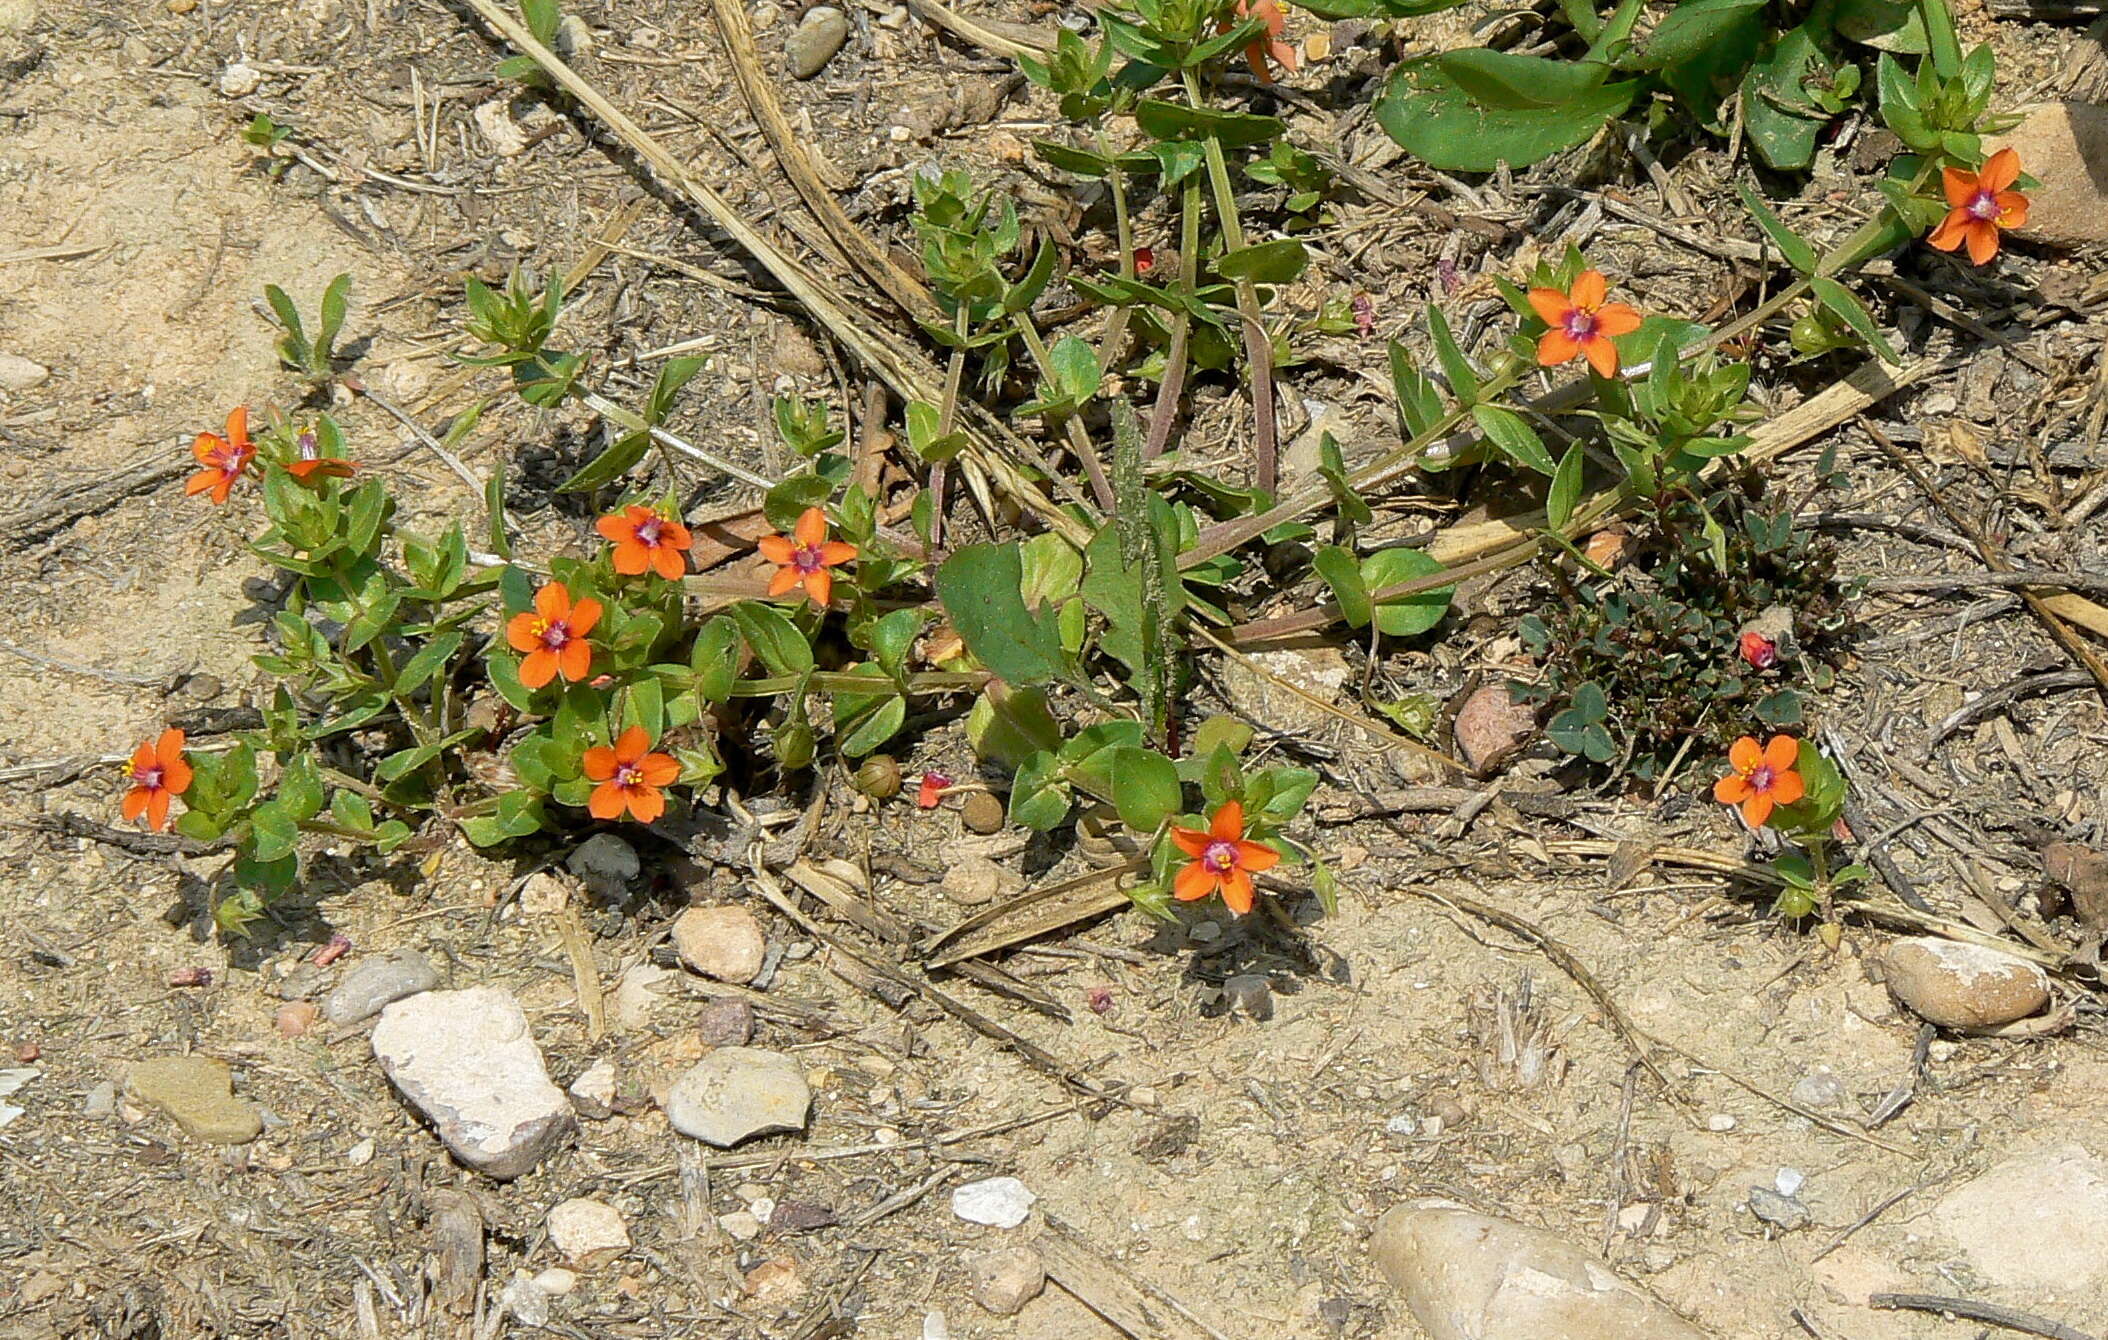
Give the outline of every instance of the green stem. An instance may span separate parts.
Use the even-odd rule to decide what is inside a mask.
[[[1089,479],[1092,489],[1101,509],[1109,514],[1114,508],[1114,497],[1111,485],[1090,441],[1088,431],[1076,414],[1066,414],[1061,417],[1072,453],[1078,457]],[[1021,311],[1013,315],[1013,325],[1043,377],[1051,387],[1057,385],[1047,346],[1027,312]]]
[[[1187,360],[1191,315],[1182,307],[1172,315],[1165,361],[1143,451],[1143,461],[1153,460],[1165,451],[1182,391]],[[1180,284],[1184,293],[1191,295],[1197,286],[1200,211],[1201,205],[1198,181],[1188,176],[1181,191]]]

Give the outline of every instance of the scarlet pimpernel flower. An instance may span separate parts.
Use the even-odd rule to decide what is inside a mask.
[[[588,677],[593,649],[587,638],[603,612],[599,601],[584,597],[574,603],[566,585],[554,582],[543,585],[534,596],[534,609],[514,615],[507,625],[507,640],[514,649],[525,653],[518,670],[521,683],[530,690],[542,688],[559,674],[570,683]]]
[[[598,783],[588,800],[588,810],[596,819],[609,820],[620,818],[625,811],[638,822],[648,824],[662,816],[666,802],[660,789],[676,781],[682,768],[671,755],[650,751],[651,740],[641,726],[631,726],[610,746],[587,748],[581,760],[585,778]]]
[[[1251,875],[1272,868],[1280,859],[1279,853],[1266,845],[1246,839],[1242,803],[1230,800],[1215,811],[1207,831],[1174,827],[1169,831],[1173,842],[1190,860],[1174,878],[1173,895],[1181,901],[1196,901],[1220,890],[1225,904],[1236,914],[1247,914],[1253,905],[1255,888]]]
[[[2026,195],[2011,189],[2021,175],[2018,153],[2006,147],[1991,156],[1978,173],[1950,166],[1943,169],[1943,189],[1950,211],[1926,239],[1931,246],[1951,252],[1965,245],[1972,263],[1982,265],[1994,258],[2001,244],[2000,230],[2019,228],[2027,222],[2029,203]]]
[[[692,536],[684,525],[647,506],[630,504],[622,512],[601,517],[596,523],[597,531],[613,544],[613,565],[616,573],[628,576],[641,575],[649,570],[668,580],[678,580],[686,571],[685,552],[691,548]]]
[[[781,566],[768,587],[769,596],[779,596],[801,586],[814,604],[825,607],[831,599],[833,575],[829,569],[856,558],[856,548],[844,542],[827,540],[827,516],[818,506],[805,509],[788,537],[779,534],[762,537],[757,547],[765,559]]]
[[[1744,820],[1753,827],[1761,827],[1770,819],[1776,806],[1792,805],[1805,795],[1805,781],[1795,769],[1799,756],[1799,743],[1794,737],[1782,734],[1774,736],[1762,747],[1755,738],[1745,736],[1735,741],[1729,751],[1729,762],[1734,771],[1717,782],[1713,794],[1720,803],[1739,806]]]
[[[132,783],[122,802],[122,813],[127,822],[135,822],[144,817],[149,828],[158,832],[166,827],[171,799],[184,793],[193,781],[193,771],[184,754],[185,732],[179,729],[167,729],[154,742],[141,744],[124,768]]]
[[[193,441],[193,455],[203,468],[192,475],[186,483],[186,496],[209,492],[213,504],[225,504],[233,486],[250,467],[257,453],[247,434],[247,406],[240,406],[229,412],[224,436],[207,432],[200,432]]]
[[[1624,303],[1606,303],[1607,281],[1598,270],[1581,270],[1566,291],[1546,287],[1529,289],[1527,297],[1531,307],[1550,328],[1539,340],[1537,354],[1540,365],[1555,366],[1584,355],[1595,371],[1606,378],[1616,374],[1619,356],[1613,338],[1637,331],[1642,321],[1639,311]]]
[[[1294,45],[1282,39],[1286,15],[1276,0],[1236,0],[1235,13],[1239,18],[1250,17],[1262,19],[1265,24],[1265,33],[1244,47],[1245,58],[1255,77],[1263,83],[1273,83],[1273,76],[1268,64],[1269,58],[1290,75],[1298,70],[1298,55]],[[1225,24],[1222,31],[1227,31],[1231,25]]]

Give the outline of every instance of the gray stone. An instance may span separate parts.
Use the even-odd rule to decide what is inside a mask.
[[[568,868],[594,892],[605,898],[618,899],[625,895],[629,885],[641,872],[641,861],[635,849],[627,842],[611,833],[600,833],[588,839],[570,853],[566,863]]]
[[[2047,974],[2037,965],[2012,955],[1980,945],[1934,937],[1910,937],[1893,942],[1882,956],[1884,978],[1891,993],[1914,1013],[1939,1026],[1958,1029],[1988,1028],[2010,1023],[2035,1013],[2048,1003],[2050,991]]]
[[[231,98],[243,97],[256,91],[263,81],[262,72],[244,62],[236,61],[223,68],[218,79],[218,88],[222,95]]]
[[[687,908],[676,918],[670,934],[677,952],[685,966],[709,978],[737,984],[749,983],[761,972],[766,956],[766,939],[759,923],[749,911],[735,904]]]
[[[821,6],[808,11],[785,43],[785,57],[794,77],[804,80],[816,77],[846,43],[850,30],[849,20],[841,10],[830,6]]]
[[[45,382],[50,376],[49,369],[31,360],[12,353],[0,352],[0,390],[19,393],[33,389]]]
[[[951,1207],[955,1216],[968,1222],[1005,1229],[1016,1228],[1026,1221],[1037,1198],[1018,1178],[1005,1176],[968,1183],[953,1189]]]
[[[970,854],[960,856],[947,865],[942,880],[943,891],[956,902],[969,905],[984,903],[1000,897],[1011,897],[1023,891],[1027,882],[1021,873],[984,855]]]
[[[1792,1101],[1806,1108],[1820,1110],[1842,1107],[1847,1097],[1846,1087],[1841,1079],[1826,1067],[1818,1067],[1796,1080],[1790,1095]]]
[[[1931,1210],[1932,1223],[1966,1253],[1977,1275],[2036,1301],[2094,1299],[2097,1309],[2090,1315],[2066,1315],[2063,1319],[2095,1330],[2108,1316],[2108,1254],[2100,1249],[2108,1239],[2108,1163],[2077,1143],[2067,1143],[2008,1158],[1946,1195]]]
[[[667,1094],[665,1106],[669,1122],[681,1133],[725,1149],[754,1136],[772,1132],[802,1130],[808,1121],[812,1094],[802,1069],[793,1058],[770,1050],[747,1047],[723,1047],[707,1055],[676,1081]]]
[[[165,1112],[191,1137],[208,1143],[236,1145],[254,1140],[263,1130],[263,1120],[255,1106],[232,1096],[230,1069],[220,1060],[199,1056],[153,1058],[133,1064],[125,1081],[130,1097],[138,1104]]]
[[[116,1086],[113,1082],[106,1081],[92,1087],[83,1095],[82,1115],[92,1118],[106,1119],[115,1115],[117,1095]]]
[[[438,986],[441,977],[426,955],[413,948],[401,947],[386,953],[362,958],[347,971],[341,981],[323,998],[323,1014],[332,1024],[340,1026],[356,1023],[375,1015],[391,1003]]]
[[[1766,1187],[1751,1187],[1748,1199],[1749,1208],[1757,1218],[1784,1231],[1793,1231],[1806,1226],[1810,1221],[1810,1214],[1806,1206],[1794,1197]]]
[[[1249,666],[1241,659],[1223,664],[1223,686],[1240,714],[1261,726],[1297,734],[1327,731],[1338,724],[1338,718],[1310,700],[1335,705],[1354,672],[1344,655],[1333,647],[1252,652]]]
[[[606,1202],[589,1198],[573,1198],[559,1204],[549,1213],[548,1230],[551,1241],[569,1265],[581,1269],[591,1269],[610,1261],[629,1250],[632,1241],[621,1213]]]
[[[372,1036],[373,1051],[389,1079],[434,1125],[442,1139],[460,1162],[498,1180],[511,1180],[530,1170],[576,1127],[571,1103],[550,1079],[519,1004],[509,993],[492,986],[464,990],[425,992],[386,1006]]]
[[[601,1120],[611,1116],[616,1092],[616,1072],[613,1062],[605,1057],[593,1063],[566,1088],[579,1114],[590,1119]]]
[[[1522,1340],[1526,1337],[1562,1340],[1706,1340],[1705,1336],[1641,1290],[1621,1279],[1598,1258],[1551,1233],[1479,1214],[1445,1202],[1421,1202],[1393,1207],[1378,1223],[1371,1245],[1373,1257],[1431,1340]]]
[[[1029,1247],[1012,1247],[970,1256],[963,1261],[972,1295],[979,1305],[997,1316],[1013,1316],[1044,1290],[1046,1279],[1044,1265],[1038,1253]]]
[[[1274,1012],[1271,986],[1268,978],[1262,974],[1236,974],[1224,980],[1222,987],[1225,997],[1233,1008],[1255,1020],[1264,1021],[1270,1019]]]

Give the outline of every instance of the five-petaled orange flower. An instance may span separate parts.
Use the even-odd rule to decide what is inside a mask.
[[[193,781],[193,769],[184,756],[185,733],[178,729],[167,729],[154,742],[141,744],[124,769],[132,784],[122,801],[122,813],[127,822],[137,821],[144,816],[150,829],[160,831],[166,827],[171,797],[183,794]]]
[[[1216,810],[1206,831],[1174,827],[1169,831],[1174,844],[1192,860],[1175,876],[1173,893],[1181,901],[1197,901],[1220,889],[1225,905],[1239,915],[1250,912],[1254,899],[1253,874],[1269,869],[1281,859],[1278,852],[1268,846],[1245,839],[1242,803],[1231,800]]]
[[[210,490],[212,503],[224,505],[235,482],[248,470],[257,452],[247,435],[247,408],[243,405],[231,411],[226,419],[226,437],[203,431],[194,440],[193,455],[203,468],[191,476],[186,485],[186,497]]]
[[[2026,195],[2010,189],[2020,176],[2019,157],[2013,149],[2005,148],[1992,155],[1978,173],[1950,166],[1943,169],[1943,187],[1950,211],[1928,237],[1930,246],[1951,252],[1965,244],[1972,263],[1982,265],[1994,258],[2000,246],[2000,230],[2025,226],[2029,205]]]
[[[597,532],[614,544],[613,567],[618,574],[631,576],[644,574],[648,568],[667,580],[678,580],[686,570],[684,554],[692,545],[691,533],[684,525],[647,506],[629,505],[621,513],[603,516],[596,523]]]
[[[534,596],[534,610],[514,615],[507,625],[507,638],[513,649],[526,653],[519,667],[520,682],[530,690],[542,688],[560,673],[566,681],[574,682],[587,678],[593,651],[587,637],[603,612],[600,602],[586,597],[574,603],[566,585],[554,582],[543,585]]]
[[[1766,824],[1776,806],[1794,804],[1805,795],[1804,781],[1795,769],[1799,754],[1799,742],[1789,735],[1776,735],[1762,748],[1753,737],[1741,737],[1730,747],[1729,762],[1735,772],[1717,782],[1713,794],[1720,803],[1740,806],[1743,819],[1754,828]]]
[[[1276,0],[1237,0],[1234,11],[1238,18],[1255,17],[1264,20],[1265,33],[1246,46],[1244,52],[1247,62],[1256,78],[1263,83],[1273,83],[1273,78],[1267,63],[1269,57],[1291,75],[1298,70],[1298,55],[1294,45],[1281,39],[1285,26],[1285,14]],[[1234,25],[1226,22],[1220,30],[1226,32]]]
[[[1619,356],[1611,338],[1632,333],[1640,327],[1642,317],[1633,307],[1622,303],[1606,303],[1607,281],[1601,273],[1590,268],[1578,274],[1567,292],[1551,288],[1532,288],[1527,295],[1531,307],[1550,328],[1540,339],[1537,354],[1541,366],[1561,365],[1579,355],[1585,356],[1595,371],[1606,378],[1616,374]]]
[[[827,522],[824,512],[819,507],[809,507],[801,515],[789,537],[778,534],[764,537],[758,542],[758,550],[769,562],[781,565],[767,589],[770,596],[780,596],[801,585],[814,604],[825,607],[831,599],[833,578],[830,568],[855,559],[857,551],[851,544],[827,539]]]
[[[296,481],[304,485],[312,485],[317,478],[350,478],[360,468],[357,463],[346,459],[321,455],[314,431],[301,432],[297,440],[298,457],[283,466]]]
[[[661,817],[666,805],[660,789],[674,782],[682,772],[679,763],[667,753],[649,752],[650,740],[643,727],[634,725],[623,732],[613,747],[599,746],[586,749],[581,760],[585,778],[598,783],[587,802],[590,814],[600,820],[618,819],[625,810],[638,822],[648,824]]]

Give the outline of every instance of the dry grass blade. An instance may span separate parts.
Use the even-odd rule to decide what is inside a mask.
[[[1012,900],[973,915],[925,941],[920,948],[926,956],[926,966],[933,970],[1017,944],[1130,903],[1127,893],[1116,885],[1119,877],[1145,869],[1146,858],[1137,858],[1025,893]]]

